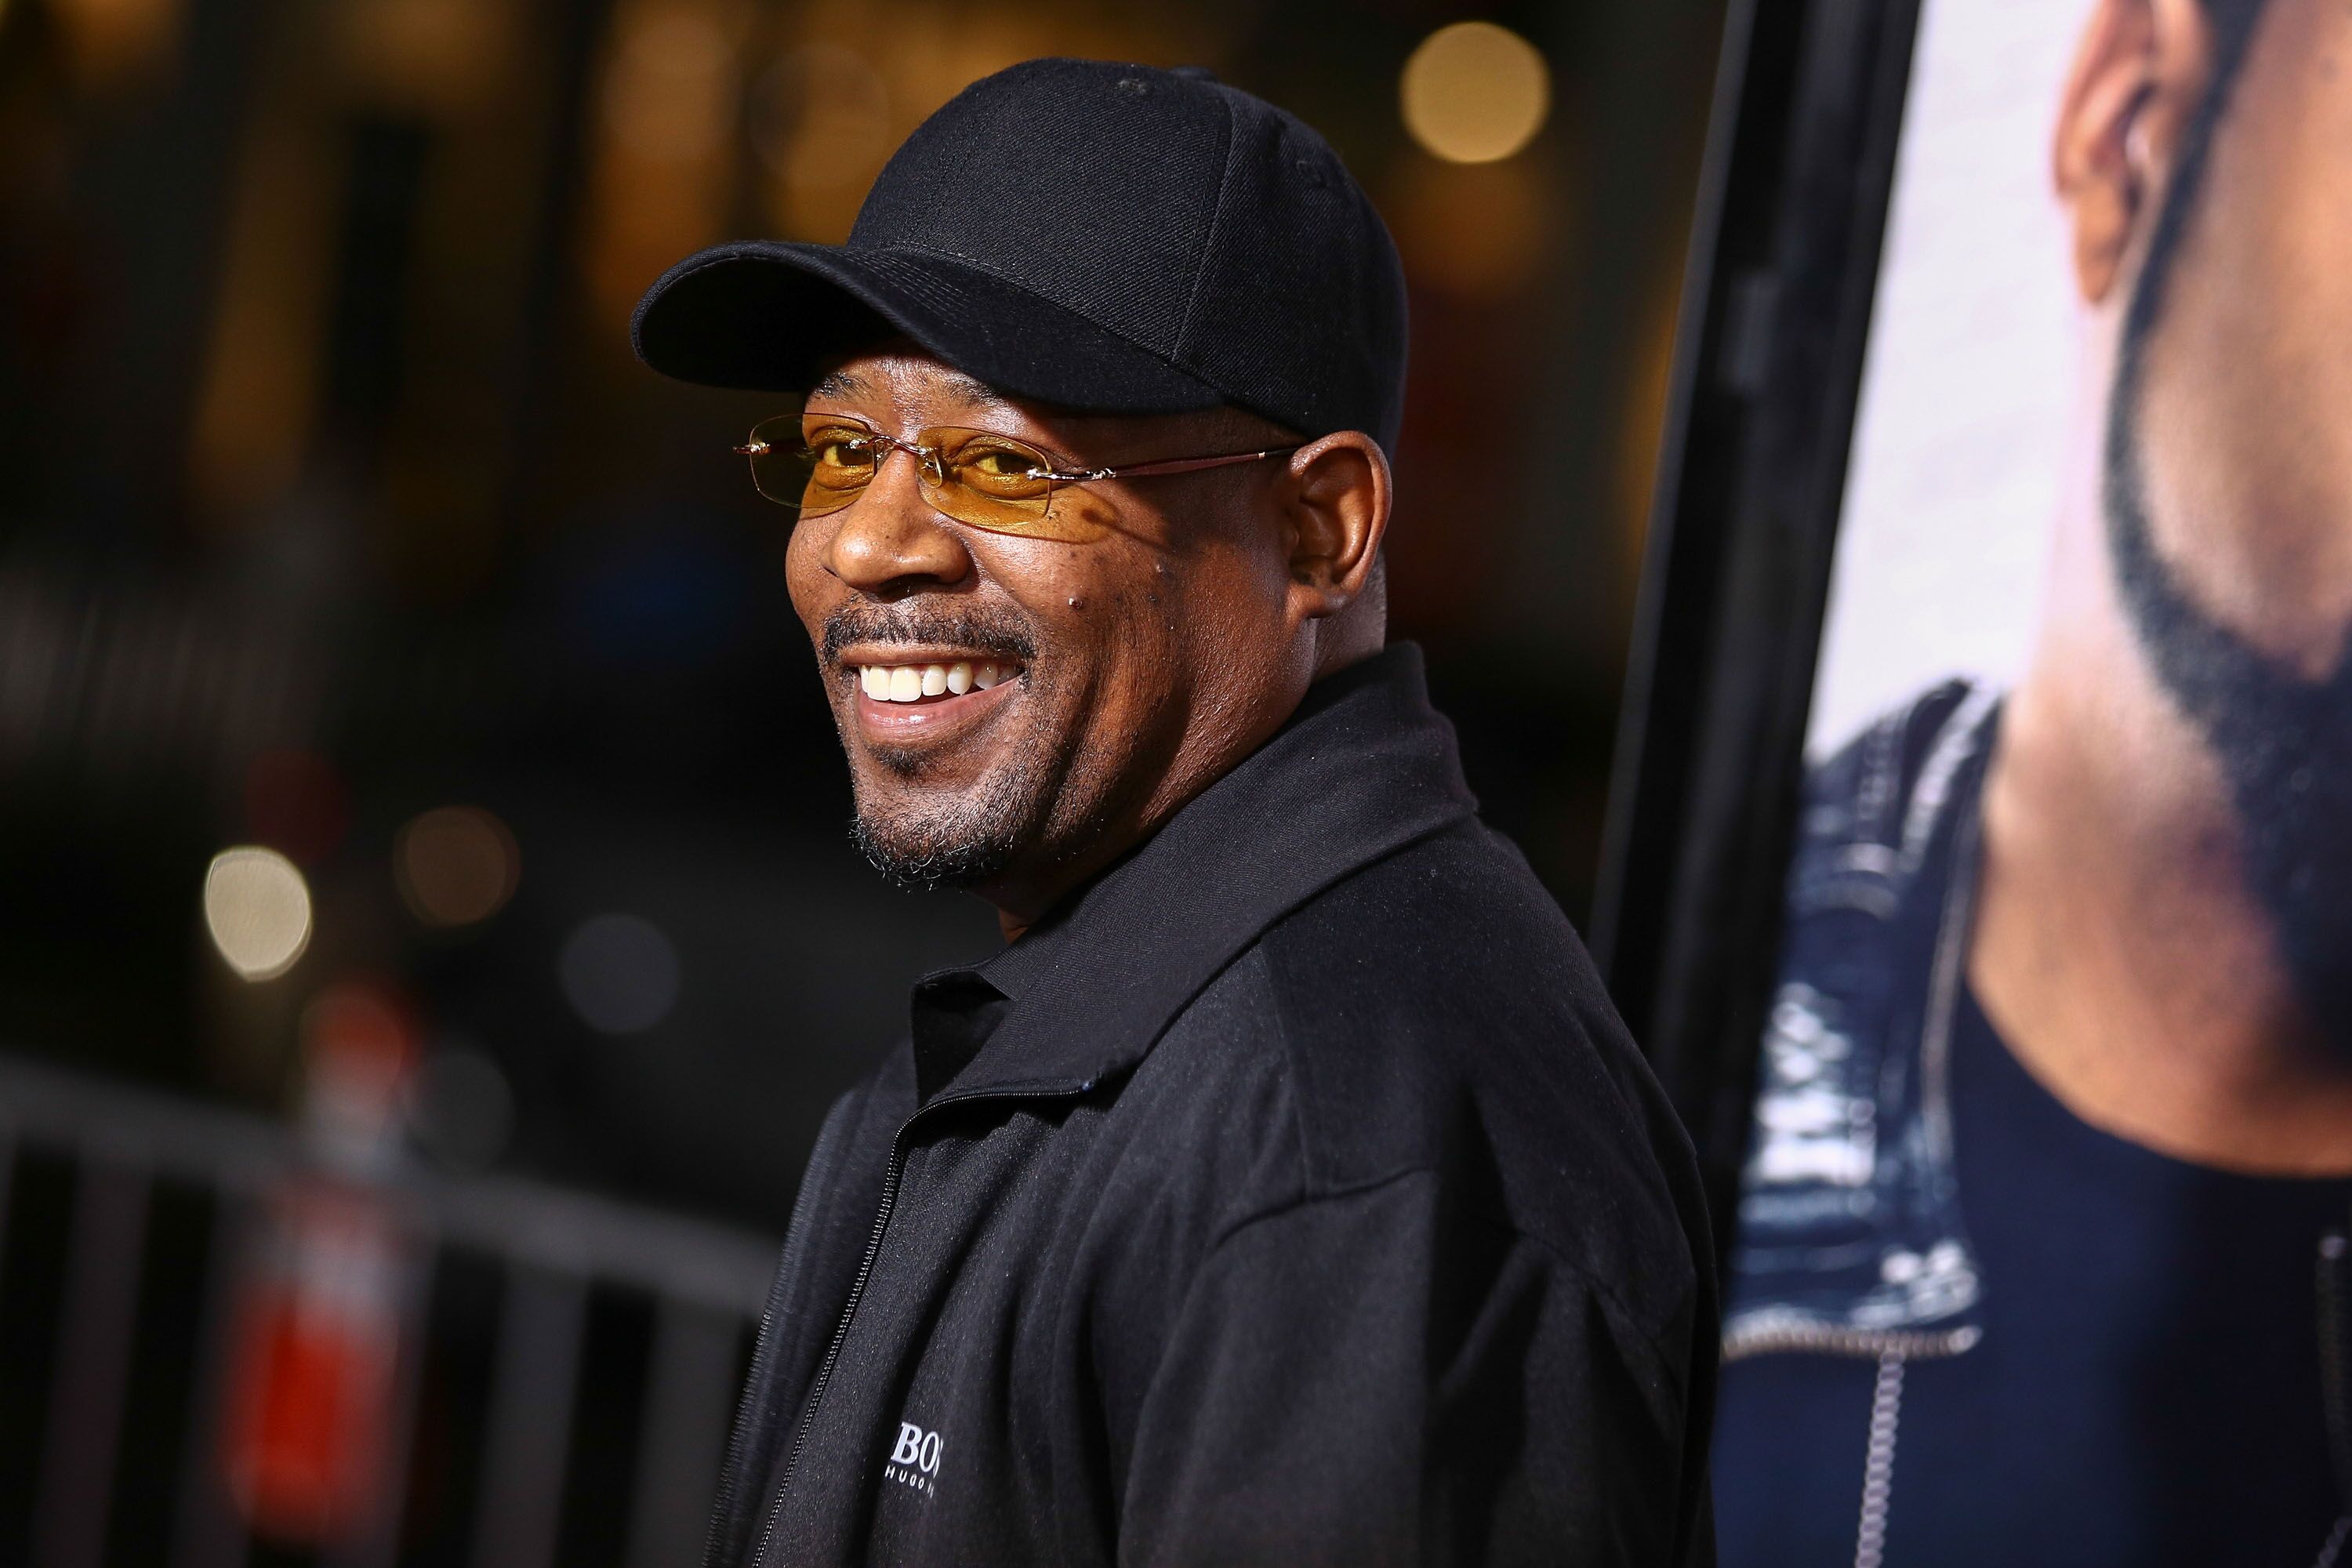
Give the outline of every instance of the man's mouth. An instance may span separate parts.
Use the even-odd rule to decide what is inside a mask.
[[[905,650],[890,662],[894,650],[879,647],[848,650],[843,664],[856,684],[852,701],[860,728],[869,739],[900,746],[947,742],[974,733],[989,716],[1024,689],[1025,663],[1002,653],[984,657],[938,647]],[[907,654],[932,654],[930,658],[907,658]]]
[[[949,700],[976,691],[987,691],[1018,677],[1024,670],[1019,663],[999,659],[897,664],[865,664],[855,666],[863,695],[877,703],[914,704]]]

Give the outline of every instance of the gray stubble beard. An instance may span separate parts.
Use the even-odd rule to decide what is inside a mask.
[[[1040,834],[1053,805],[1046,762],[1034,749],[1024,750],[971,791],[946,797],[939,809],[889,818],[877,816],[861,797],[851,826],[852,839],[867,861],[893,885],[910,890],[967,889],[998,879]],[[885,751],[877,752],[877,761],[904,778],[912,772]]]

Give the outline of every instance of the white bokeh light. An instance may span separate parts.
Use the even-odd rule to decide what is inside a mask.
[[[240,977],[252,983],[268,980],[289,972],[306,949],[312,931],[312,907],[310,890],[299,868],[284,856],[267,847],[246,846],[225,849],[212,858],[204,887],[204,910],[207,930],[221,956]]]

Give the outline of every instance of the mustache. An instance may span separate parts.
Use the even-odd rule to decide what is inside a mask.
[[[826,617],[823,634],[823,655],[827,665],[838,665],[843,649],[854,643],[954,646],[1027,662],[1034,655],[1034,642],[1016,617],[907,604],[889,605],[852,603],[840,606]]]

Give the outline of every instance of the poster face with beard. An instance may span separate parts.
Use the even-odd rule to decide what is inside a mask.
[[[1986,1273],[1968,1220],[1969,1062],[1991,1059],[2056,1121],[2200,1173],[2343,1176],[2352,1053],[2352,93],[2333,62],[2352,23],[2311,0],[2199,0],[2188,8],[2084,0],[1985,0],[1923,7],[1806,738],[1806,768],[1726,1312],[1731,1355],[1819,1342],[1959,1350],[1983,1330]],[[2189,1085],[2217,1059],[2275,1086],[2234,1102]]]
[[[1724,1561],[2334,1562],[2352,1538],[2352,11],[2315,0],[1927,0],[1921,10],[1834,551],[1726,1296],[1726,1373],[1715,1462]],[[1940,1473],[1902,1468],[1903,1449],[1945,1456]]]
[[[2223,82],[2197,107],[2175,160],[2149,196],[2150,231],[2134,268],[2116,289],[2115,340],[2098,345],[2068,261],[2073,235],[2050,165],[2057,120],[2096,6],[2088,0],[1990,0],[1924,8],[1807,732],[1807,763],[1818,770],[1871,729],[1953,679],[1996,701],[2022,678],[2037,647],[2063,642],[2084,584],[2052,580],[2053,572],[2104,573],[2148,673],[2226,777],[2247,894],[2260,906],[2317,1025],[2352,1051],[2352,638],[2300,659],[2262,642],[2259,584],[2213,593],[2158,542],[2149,489],[2147,373],[2173,279],[2198,258],[2199,218],[2216,219],[2216,138],[2264,8],[2262,0],[2209,0]],[[2053,537],[2077,490],[2095,496],[2104,558],[2067,552]],[[2179,520],[2184,536],[2244,526],[2216,507]],[[2202,432],[2176,419],[2173,430],[2193,442]],[[2235,621],[2208,601],[2235,600]],[[2352,510],[2336,529],[2352,537]]]

